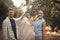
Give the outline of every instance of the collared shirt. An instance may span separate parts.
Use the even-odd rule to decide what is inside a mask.
[[[43,32],[42,27],[42,26],[45,20],[43,19],[45,18],[39,19],[37,18],[34,24],[34,30],[35,34],[42,34],[42,30]]]

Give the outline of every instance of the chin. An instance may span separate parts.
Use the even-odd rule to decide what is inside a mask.
[[[13,18],[13,16],[9,17],[12,18]]]
[[[41,17],[40,19],[42,19]]]

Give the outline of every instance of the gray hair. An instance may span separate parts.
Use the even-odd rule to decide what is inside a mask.
[[[40,11],[39,9],[38,14],[43,13],[44,15],[44,13],[41,9]]]

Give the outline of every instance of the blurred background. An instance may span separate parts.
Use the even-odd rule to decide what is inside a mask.
[[[22,25],[19,24],[19,26],[21,26],[20,28],[20,33],[21,33],[20,35],[20,38],[21,40],[34,40],[34,37],[32,37],[32,35],[34,35],[34,32],[33,32],[33,25],[36,18],[37,18],[37,14],[39,10],[42,10],[44,12],[45,15],[44,15],[44,18],[45,18],[47,25],[46,27],[46,33],[45,35],[46,37],[45,40],[60,40],[59,38],[60,38],[60,30],[58,32],[55,31],[57,30],[58,26],[60,26],[60,0],[0,0],[0,40],[3,40],[3,36],[2,36],[2,23],[3,21],[7,17],[7,11],[9,7],[13,8],[15,12],[15,16],[14,16],[16,18],[20,17],[22,14],[25,13],[24,17],[23,18],[21,22]],[[24,25],[24,22],[26,22],[26,27],[24,28],[25,25]],[[26,30],[24,32],[21,32],[22,30]],[[29,36],[31,36],[31,38],[28,38]],[[57,23],[57,25],[53,23]],[[26,21],[24,21],[25,19]],[[23,23],[22,21],[24,21]],[[27,26],[27,24],[29,25]],[[22,27],[22,25],[24,26]],[[30,29],[28,29],[29,27]],[[26,36],[26,39],[25,36]],[[56,16],[56,15],[58,15]],[[57,16],[59,16],[57,17]],[[28,21],[28,23],[27,22]],[[22,33],[24,33],[22,34]],[[25,34],[27,34],[25,35]],[[28,30],[28,31],[27,31]],[[27,35],[27,36],[26,35]],[[24,39],[23,39],[24,38]],[[28,38],[28,39],[27,38]]]

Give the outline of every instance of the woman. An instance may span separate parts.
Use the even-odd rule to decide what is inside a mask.
[[[43,11],[40,10],[38,13],[38,17],[35,22],[34,24],[34,28],[35,36],[35,40],[42,40],[43,32],[45,32],[45,29],[46,23],[43,17],[44,15]]]

